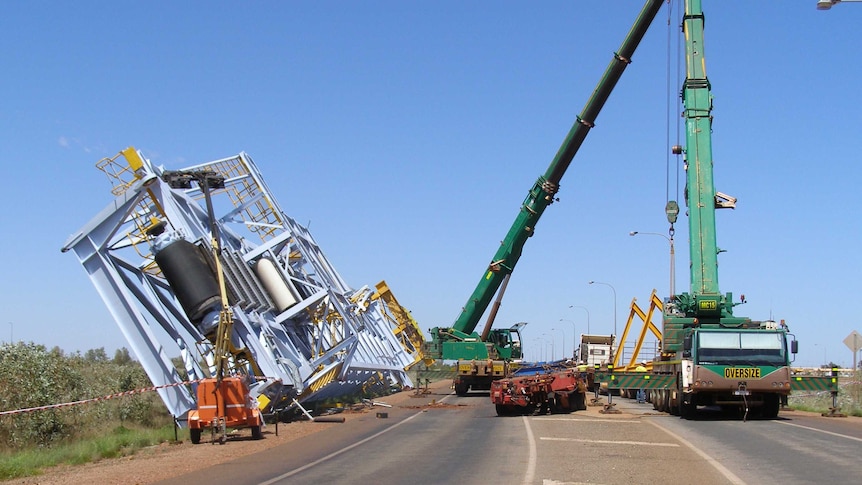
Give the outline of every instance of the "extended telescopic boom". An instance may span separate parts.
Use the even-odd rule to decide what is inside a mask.
[[[593,93],[572,127],[545,174],[536,181],[522,205],[518,215],[489,266],[452,328],[461,332],[472,333],[506,275],[512,272],[520,256],[526,240],[533,235],[536,224],[546,208],[552,203],[559,188],[559,182],[575,156],[620,77],[630,62],[633,54],[661,6],[663,0],[649,0],[645,4],[620,48],[608,66]]]
[[[688,208],[689,226],[691,294],[671,295],[676,301],[676,307],[688,317],[698,317],[700,324],[733,318],[732,294],[721,295],[718,282],[718,255],[720,251],[717,244],[715,210],[723,208],[734,208],[736,199],[715,190],[713,174],[712,133],[712,101],[711,86],[706,74],[704,51],[704,17],[700,0],[687,0],[683,26],[686,54],[686,76],[682,91],[686,129],[686,146],[684,153],[686,169],[686,203]]]

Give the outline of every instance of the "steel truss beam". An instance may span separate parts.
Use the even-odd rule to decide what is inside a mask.
[[[225,188],[211,191],[215,220],[210,222],[199,188],[173,189],[162,178],[166,170],[153,164],[132,147],[96,164],[113,182],[116,199],[67,241],[62,251],[74,251],[135,354],[155,386],[178,384],[158,391],[172,415],[181,418],[196,406],[194,384],[181,384],[210,376],[212,347],[204,322],[192,322],[154,258],[160,236],[186,240],[211,254],[209,230],[213,222],[218,228],[234,323],[231,339],[234,370],[254,380],[253,395],[279,396],[283,403],[313,401],[357,393],[374,386],[412,385],[405,369],[417,360],[416,349],[402,344],[381,300],[371,298],[367,286],[355,291],[338,274],[306,228],[298,224],[283,211],[267,187],[257,166],[246,153],[186,168],[180,171],[210,170],[225,178]],[[256,268],[259,263],[274,269],[281,297],[287,295],[288,303],[278,302]],[[182,361],[182,371],[171,361],[178,356]]]

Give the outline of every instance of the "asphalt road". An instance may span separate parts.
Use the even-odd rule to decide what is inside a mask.
[[[602,414],[599,407],[566,415],[518,417],[497,417],[486,393],[461,398],[450,394],[441,405],[419,409],[412,407],[384,409],[388,416],[380,419],[373,413],[280,447],[208,469],[206,481],[212,484],[403,484],[532,484],[553,485],[586,483],[599,484],[740,484],[779,483],[786,485],[816,483],[859,483],[862,476],[859,453],[862,448],[862,421],[858,418],[822,418],[784,412],[779,420],[741,421],[707,413],[692,422],[653,411],[651,405],[615,398],[620,414]],[[170,483],[182,484],[189,481],[182,477]],[[197,473],[194,482],[204,478]]]
[[[781,412],[778,419],[745,421],[726,418],[716,413],[702,412],[698,419],[687,421],[676,419],[664,419],[656,422],[663,428],[707,451],[712,458],[723,464],[743,483],[754,484],[770,482],[785,485],[805,485],[815,483],[862,483],[862,418],[827,418],[805,413]]]

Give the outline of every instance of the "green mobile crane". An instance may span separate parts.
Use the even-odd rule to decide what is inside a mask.
[[[721,251],[717,245],[715,209],[734,208],[736,200],[715,190],[713,178],[712,133],[712,103],[711,86],[706,74],[704,52],[704,17],[700,0],[687,0],[682,25],[685,36],[686,75],[682,89],[687,147],[673,147],[673,153],[683,156],[686,173],[686,202],[688,209],[690,241],[690,293],[673,294],[663,310],[662,358],[654,364],[654,372],[676,375],[675,388],[659,392],[660,405],[672,413],[688,417],[695,411],[697,405],[714,405],[739,407],[747,415],[749,408],[756,408],[763,417],[777,417],[782,396],[787,396],[791,389],[790,354],[796,352],[796,340],[788,347],[786,326],[772,321],[757,321],[733,315],[733,307],[745,301],[734,303],[731,293],[721,295],[718,284],[718,255]],[[673,203],[668,203],[668,221],[673,225],[678,211]]]
[[[631,62],[632,55],[661,7],[662,0],[649,0],[645,4],[619,50],[609,64],[592,95],[570,130],[546,172],[532,186],[514,222],[455,323],[450,327],[431,328],[432,341],[427,343],[426,351],[433,359],[458,360],[458,370],[454,384],[457,395],[465,395],[469,389],[488,390],[492,380],[503,377],[507,371],[508,362],[522,357],[520,342],[520,324],[507,329],[491,329],[498,304],[493,307],[482,334],[476,333],[475,328],[496,293],[500,302],[509,278],[520,256],[527,239],[534,234],[536,224],[546,208],[554,201],[561,179],[595,122],[596,118],[625,69]]]
[[[674,146],[672,152],[683,156],[686,178],[685,196],[689,218],[691,291],[671,296],[663,307],[663,326],[660,358],[654,361],[650,373],[611,373],[603,378],[611,388],[631,388],[650,389],[650,399],[656,409],[689,418],[700,404],[740,410],[744,420],[753,411],[761,417],[772,418],[777,416],[782,402],[793,389],[830,390],[837,395],[837,381],[835,377],[807,378],[793,376],[790,369],[791,355],[797,353],[797,343],[783,322],[757,321],[733,315],[733,307],[745,302],[743,297],[735,304],[731,293],[721,294],[718,287],[717,256],[721,251],[717,246],[715,209],[734,208],[736,199],[715,190],[713,178],[712,135],[712,104],[711,85],[706,75],[704,55],[704,17],[700,0],[686,0],[682,28],[685,38],[686,75],[682,89],[687,147]],[[679,211],[676,201],[669,201],[666,210],[672,231]]]

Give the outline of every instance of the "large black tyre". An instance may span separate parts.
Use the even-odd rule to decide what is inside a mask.
[[[763,418],[768,419],[774,419],[778,417],[780,406],[780,396],[776,394],[767,394],[764,398],[762,413]]]
[[[675,399],[669,398],[668,407],[668,411],[670,415],[676,416],[680,416],[681,410],[681,403]]]
[[[587,410],[586,395],[587,394],[575,391],[573,394],[572,399],[574,400],[574,404],[573,409],[579,411]]]
[[[694,418],[696,414],[697,407],[695,403],[685,403],[684,399],[680,399],[679,412],[680,417],[684,419],[689,420]]]
[[[201,440],[201,436],[202,430],[199,428],[190,428],[189,430],[190,440],[192,444],[199,444]]]
[[[262,430],[260,425],[256,426],[251,426],[251,431],[252,439],[257,440],[263,439],[263,437]]]
[[[455,384],[454,388],[456,395],[462,397],[467,395],[469,389],[469,385],[467,383],[459,382]]]
[[[672,414],[670,408],[670,390],[666,389],[664,389],[662,395],[662,412],[668,412],[666,413]]]

